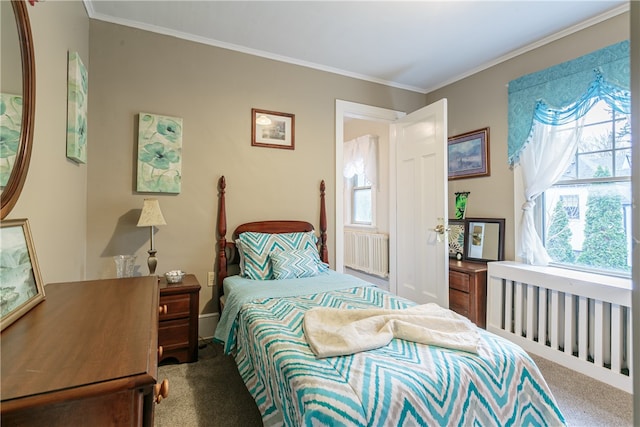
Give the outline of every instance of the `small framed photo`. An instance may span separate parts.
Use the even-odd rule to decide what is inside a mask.
[[[0,307],[1,317],[0,322],[2,331],[45,298],[44,288],[30,231],[28,219],[3,220],[0,224],[0,268],[0,291],[1,303]]]
[[[285,113],[255,109],[251,109],[252,119],[252,136],[251,145],[255,146],[295,150],[295,115]]]
[[[490,176],[489,151],[489,127],[477,130],[453,137],[448,139],[448,179],[451,180],[466,178],[486,176]]]

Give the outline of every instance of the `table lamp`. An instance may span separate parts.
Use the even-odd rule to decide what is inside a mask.
[[[150,248],[148,251],[149,255],[148,260],[148,264],[150,275],[154,275],[157,265],[156,250],[154,247],[154,226],[166,225],[166,222],[163,216],[157,199],[144,199],[143,207],[141,213],[137,226],[142,227],[146,226],[150,227]]]

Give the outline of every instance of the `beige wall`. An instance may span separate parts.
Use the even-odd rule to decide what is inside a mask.
[[[227,179],[227,198],[228,238],[236,226],[244,222],[263,219],[304,219],[318,225],[320,180],[326,180],[330,256],[333,263],[335,152],[335,100],[340,99],[404,111],[412,111],[424,105],[424,95],[174,38],[103,22],[91,20],[90,29],[91,41],[88,200],[87,278],[114,277],[113,254],[137,253],[138,273],[147,274],[148,229],[135,228],[145,194],[135,193],[136,122],[139,111],[183,118],[183,188],[179,195],[157,194],[167,225],[160,227],[156,235],[158,255],[158,272],[179,268],[195,274],[204,286],[208,271],[212,271],[216,256],[217,182],[222,174]],[[295,114],[295,151],[250,146],[250,108],[258,108]],[[204,287],[200,295],[202,312],[210,312],[218,309],[212,299],[212,288]]]
[[[89,70],[89,20],[82,2],[51,0],[31,6],[27,4],[32,29],[36,74],[36,96],[33,149],[29,172],[20,199],[7,218],[28,218],[44,283],[84,279],[86,268],[85,262],[87,231],[87,165],[79,165],[66,158],[67,55],[68,51],[77,51]]]
[[[507,162],[508,99],[507,84],[513,79],[583,55],[612,44],[629,38],[629,14],[625,13],[601,23],[568,36],[502,63],[431,93],[427,95],[428,104],[442,98],[448,98],[448,127],[449,137],[485,127],[490,127],[490,160],[491,176],[485,177],[449,181],[449,216],[453,219],[455,192],[470,191],[467,214],[470,217],[497,217],[506,219],[505,259],[514,259],[514,224],[521,219],[514,216],[514,186],[513,171],[509,169]]]

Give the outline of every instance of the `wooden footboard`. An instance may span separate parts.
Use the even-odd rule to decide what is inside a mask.
[[[240,233],[249,231],[267,233],[285,233],[314,231],[314,226],[310,223],[305,221],[289,220],[277,220],[259,221],[241,224],[233,231],[231,243],[226,241],[227,230],[226,207],[225,201],[226,185],[225,177],[221,175],[218,189],[219,205],[218,220],[217,224],[218,272],[217,278],[219,297],[223,294],[222,282],[228,274],[229,266],[239,262],[235,241]],[[320,258],[323,262],[328,263],[327,234],[326,236],[327,224],[325,201],[325,183],[323,179],[320,184],[320,232],[318,249]]]

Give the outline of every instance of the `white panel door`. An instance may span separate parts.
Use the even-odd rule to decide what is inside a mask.
[[[443,99],[397,120],[392,126],[391,132],[396,146],[396,204],[395,208],[396,226],[396,264],[397,294],[419,303],[434,302],[448,309],[448,248],[446,232],[440,233],[435,230],[439,224],[447,226],[447,164],[446,160],[447,134],[447,100]]]

